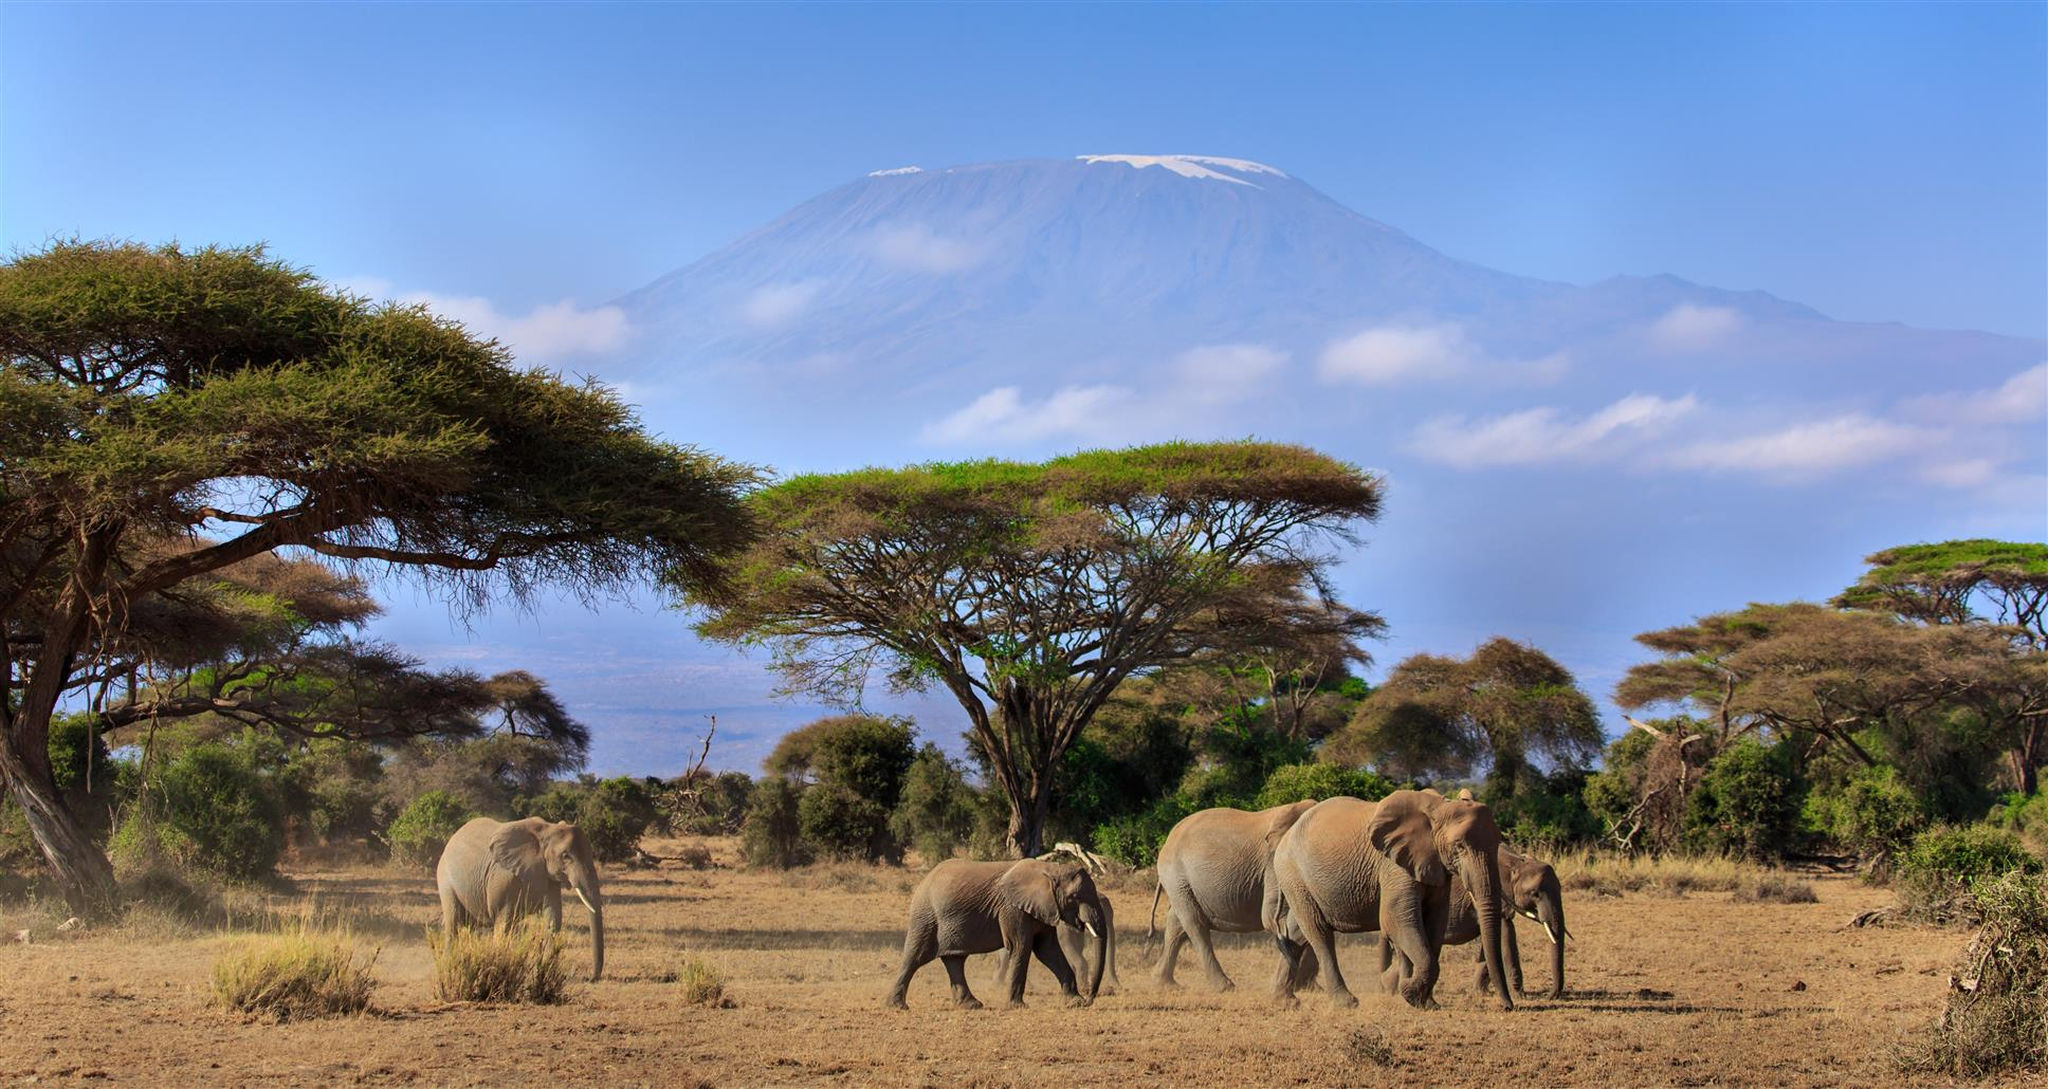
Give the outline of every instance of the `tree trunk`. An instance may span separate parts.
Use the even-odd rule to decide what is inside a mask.
[[[70,911],[81,918],[100,918],[112,913],[118,899],[112,868],[105,855],[63,803],[49,773],[46,760],[30,764],[15,747],[21,735],[32,731],[21,731],[0,740],[0,778],[4,778],[11,797],[22,810],[31,833],[43,855],[57,875]]]
[[[1042,853],[1044,830],[1049,818],[1051,781],[1048,774],[1039,777],[1031,788],[1032,797],[1010,799],[1012,811],[1007,829],[1009,848],[1015,858],[1030,858]]]

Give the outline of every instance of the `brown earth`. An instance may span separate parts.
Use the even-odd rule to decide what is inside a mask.
[[[1151,888],[1142,876],[1116,886],[1123,988],[1085,1009],[1066,1008],[1038,969],[1026,1009],[953,1010],[940,964],[928,965],[913,982],[908,1013],[880,1007],[896,966],[912,871],[839,866],[782,874],[666,867],[609,874],[609,977],[575,985],[566,1004],[545,1008],[448,1005],[434,1001],[424,930],[438,915],[429,876],[375,869],[294,874],[295,894],[275,897],[267,909],[289,918],[306,898],[345,917],[379,952],[372,1014],[284,1025],[245,1020],[208,1004],[209,967],[240,938],[156,922],[81,933],[52,932],[48,914],[0,910],[6,938],[29,926],[31,941],[0,946],[0,1083],[68,1081],[204,1085],[446,1084],[451,1085],[1238,1085],[1529,1084],[1797,1086],[1899,1084],[1890,1050],[1938,1017],[1950,965],[1968,938],[1958,931],[1916,927],[1847,928],[1849,918],[1891,897],[1845,877],[1814,877],[1817,904],[1735,903],[1727,893],[1568,895],[1570,993],[1562,1001],[1533,996],[1510,1014],[1471,990],[1470,947],[1451,949],[1436,1011],[1422,1012],[1366,991],[1377,959],[1368,938],[1345,939],[1344,966],[1362,1005],[1337,1011],[1318,992],[1279,1010],[1265,993],[1274,953],[1255,938],[1223,939],[1221,957],[1241,989],[1212,994],[1183,953],[1184,990],[1164,991],[1150,981],[1144,918]],[[685,1005],[672,972],[685,951],[723,971],[732,1008]],[[1521,930],[1530,987],[1548,984],[1540,931]],[[973,960],[969,979],[985,1001],[995,995],[986,958]],[[586,972],[587,936],[576,926],[566,960]]]

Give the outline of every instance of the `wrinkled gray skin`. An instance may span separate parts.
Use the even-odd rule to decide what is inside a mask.
[[[1085,929],[1062,922],[1058,930],[1058,938],[1062,951],[1079,978],[1091,975],[1093,962],[1088,952],[1091,942]],[[1106,963],[1102,978],[1106,985],[1100,993],[1113,994],[1121,985],[1117,972],[1117,939],[1115,929],[1115,913],[1112,900],[1097,888],[1106,934]],[[1007,983],[1008,962],[1007,951],[999,949],[992,959],[994,965],[993,976],[999,988]]]
[[[1503,930],[1503,956],[1510,983],[1517,995],[1526,995],[1513,916],[1518,915],[1539,922],[1550,941],[1552,998],[1565,997],[1564,940],[1567,934],[1559,879],[1550,864],[1524,856],[1504,846],[1498,851],[1497,862],[1509,911]],[[1451,909],[1445,935],[1445,945],[1467,944],[1479,935],[1477,911],[1461,877],[1454,878]],[[1482,992],[1490,989],[1491,980],[1480,952],[1475,949],[1479,964],[1474,985]],[[1383,942],[1380,953],[1383,979],[1396,953]]]
[[[593,952],[591,980],[601,979],[604,963],[604,905],[593,852],[586,836],[574,824],[549,822],[537,817],[507,823],[479,817],[468,822],[450,838],[440,857],[436,872],[445,934],[462,925],[495,926],[529,913],[544,912],[550,927],[559,932],[562,921],[562,888],[572,888],[590,913]]]
[[[1022,1005],[1029,962],[1034,956],[1054,975],[1064,996],[1085,1005],[1098,993],[1107,959],[1108,924],[1103,902],[1085,868],[1036,860],[980,862],[952,859],[936,865],[912,893],[901,970],[884,1004],[903,1009],[908,986],[917,970],[935,958],[945,963],[956,1007],[980,1008],[967,984],[964,967],[967,956],[1004,950],[1007,964],[1008,1005]],[[1057,937],[1062,924],[1086,930],[1095,940],[1094,961],[1085,996],[1077,992],[1075,975]]]
[[[1191,814],[1174,826],[1160,849],[1156,866],[1158,881],[1153,898],[1153,913],[1162,892],[1168,900],[1163,949],[1154,977],[1164,987],[1178,986],[1173,974],[1181,945],[1191,943],[1213,987],[1230,991],[1235,985],[1216,959],[1210,933],[1252,933],[1263,929],[1262,910],[1272,854],[1283,835],[1316,802],[1302,801],[1255,812],[1216,807]],[[1297,987],[1313,979],[1316,965],[1313,952],[1306,952]]]
[[[1287,963],[1276,977],[1276,998],[1290,1003],[1303,948],[1314,951],[1322,965],[1321,978],[1334,1005],[1356,1005],[1335,958],[1334,934],[1375,930],[1405,960],[1405,974],[1381,982],[1418,1008],[1433,1008],[1440,953],[1448,924],[1452,875],[1463,876],[1473,893],[1482,953],[1495,979],[1501,979],[1503,905],[1496,861],[1502,837],[1489,809],[1480,803],[1445,799],[1431,792],[1398,791],[1376,804],[1342,796],[1319,803],[1295,821],[1276,849],[1262,918]],[[1501,987],[1502,1008],[1513,1009],[1513,998]]]

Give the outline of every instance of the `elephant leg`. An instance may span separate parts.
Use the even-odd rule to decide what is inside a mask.
[[[444,887],[440,891],[444,938],[451,937],[457,928],[466,922],[462,907],[452,888]]]
[[[1052,973],[1059,986],[1062,995],[1069,999],[1080,999],[1073,968],[1061,946],[1058,934],[1052,929],[1037,936],[1032,945],[1032,952],[1036,959]]]
[[[894,1008],[907,1008],[907,989],[915,973],[936,956],[936,932],[934,928],[924,928],[913,925],[906,935],[903,957],[898,976],[885,1001],[885,1005]],[[964,982],[956,975],[953,980],[957,995],[964,987]],[[949,974],[954,970],[949,963]]]
[[[1185,930],[1190,943],[1201,960],[1210,984],[1219,991],[1234,991],[1234,982],[1223,969],[1215,953],[1211,933],[1205,920],[1198,919]]]
[[[1386,939],[1385,935],[1380,935],[1376,941],[1379,965],[1379,980],[1382,990],[1387,993],[1397,993],[1399,976],[1396,970],[1396,952],[1392,943]]]
[[[948,974],[956,1007],[964,1009],[982,1009],[982,1003],[977,1000],[970,990],[965,973],[965,955],[951,955],[940,958]]]
[[[1078,974],[1088,973],[1090,966],[1087,949],[1089,943],[1085,931],[1065,926],[1058,928],[1058,944],[1070,968]],[[1113,989],[1114,964],[1112,956],[1105,965],[1104,981],[1105,991]],[[1114,941],[1113,934],[1109,941]]]
[[[1521,961],[1512,913],[1503,912],[1501,922],[1505,968],[1516,997],[1525,995]]]
[[[1475,948],[1475,955],[1478,965],[1475,980],[1475,989],[1478,993],[1485,994],[1491,992],[1491,977],[1485,962],[1484,952],[1483,948]]]
[[[1298,926],[1307,946],[1316,956],[1320,964],[1326,992],[1335,1006],[1342,1008],[1356,1007],[1357,1000],[1344,980],[1336,955],[1334,930],[1316,907],[1310,903],[1292,914],[1293,923]]]
[[[551,932],[559,933],[562,928],[563,916],[561,892],[559,888],[551,886],[546,899],[545,908],[547,922]]]
[[[1031,944],[1033,940],[1030,936],[1020,936],[1009,940],[1004,953],[1007,972],[1006,987],[1008,995],[1007,1005],[1013,1008],[1023,1006],[1029,961],[1031,957]]]
[[[1281,959],[1272,984],[1275,1001],[1281,1004],[1291,1006],[1297,1004],[1294,992],[1299,989],[1300,963],[1304,957],[1311,956],[1305,944],[1276,935],[1273,940]]]
[[[1170,988],[1180,986],[1174,977],[1175,964],[1181,947],[1187,940],[1185,931],[1181,926],[1178,914],[1169,909],[1163,936],[1163,947],[1155,974],[1155,980],[1161,986]]]
[[[1433,991],[1439,970],[1437,951],[1441,946],[1442,925],[1436,928],[1438,941],[1432,946],[1427,906],[1421,886],[1390,889],[1383,893],[1381,927],[1382,941],[1389,941],[1410,966],[1399,978],[1400,993],[1413,1007],[1434,1008]]]

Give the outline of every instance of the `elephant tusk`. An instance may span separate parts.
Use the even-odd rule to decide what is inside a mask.
[[[1091,922],[1084,920],[1083,926],[1087,934],[1091,937],[1100,937],[1098,932]]]
[[[1554,945],[1562,945],[1557,929],[1545,921],[1544,926],[1547,934]]]
[[[1518,912],[1519,915],[1532,921],[1542,922],[1539,916],[1531,911],[1525,909]]]
[[[579,900],[592,915],[598,914],[598,910],[591,902],[582,889],[574,889]]]

